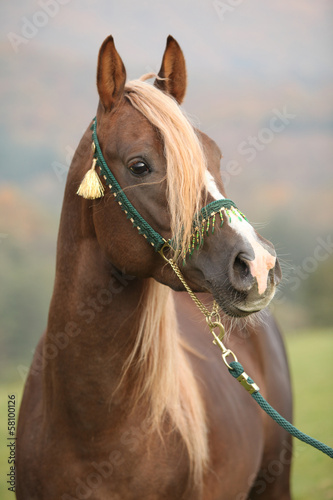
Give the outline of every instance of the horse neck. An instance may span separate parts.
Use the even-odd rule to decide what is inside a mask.
[[[75,167],[68,180],[59,230],[55,286],[50,308],[46,342],[44,347],[45,369],[45,394],[47,411],[56,413],[57,409],[66,406],[77,415],[77,423],[81,418],[83,424],[98,418],[98,407],[95,403],[108,402],[120,411],[128,412],[127,406],[148,397],[149,392],[164,392],[164,401],[156,397],[154,414],[160,417],[168,403],[168,391],[162,388],[163,383],[172,390],[171,383],[166,383],[168,372],[173,371],[175,377],[179,378],[173,365],[182,354],[179,344],[172,298],[169,289],[150,279],[144,280],[125,275],[115,268],[103,253],[96,238],[88,203],[73,194],[68,186],[74,185]],[[50,345],[61,343],[60,338],[65,348],[59,347],[55,358]],[[127,397],[131,391],[132,399],[120,397],[126,392]],[[116,390],[121,385],[121,390]]]
[[[161,435],[162,427],[168,422],[168,429],[178,429],[187,447],[194,476],[199,480],[208,452],[207,446],[205,412],[197,384],[179,338],[172,296],[169,289],[151,279],[145,280],[124,275],[111,264],[103,253],[97,241],[88,204],[73,195],[71,186],[78,184],[75,168],[70,170],[65,196],[59,232],[55,286],[50,308],[48,325],[44,347],[44,368],[43,372],[45,421],[59,423],[65,421],[65,426],[81,440],[89,437],[89,431],[109,433],[130,416],[145,421]],[[51,344],[58,346],[56,355],[49,353]],[[73,159],[74,164],[79,164],[80,155]],[[90,147],[89,140],[82,145]],[[110,410],[106,417],[105,408]]]
[[[48,360],[48,351],[44,348],[44,357],[47,362],[45,368],[47,383],[52,385],[51,390],[46,392],[52,400],[51,407],[56,404],[55,399],[61,399],[63,404],[70,405],[74,395],[82,395],[82,403],[77,401],[77,413],[82,415],[84,407],[96,401],[111,399],[122,372],[122,366],[135,339],[135,330],[140,316],[138,306],[144,285],[142,281],[125,276],[114,268],[106,259],[94,238],[78,238],[75,229],[70,229],[63,216],[59,234],[57,264],[55,286],[50,308],[46,343],[60,345],[61,338],[65,347],[59,348],[56,357]],[[90,414],[93,419],[94,410],[90,409]],[[76,223],[80,226],[80,220],[76,217]],[[68,241],[69,233],[73,238]]]

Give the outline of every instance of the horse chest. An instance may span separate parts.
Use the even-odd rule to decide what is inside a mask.
[[[176,436],[168,436],[163,444],[157,435],[151,433],[143,421],[121,426],[107,436],[90,439],[83,437],[80,443],[72,441],[68,432],[64,433],[44,446],[43,466],[37,465],[44,480],[41,498],[68,500],[77,500],[85,498],[96,500],[153,500],[158,499],[173,500],[177,499],[190,500],[229,500],[249,488],[247,479],[257,471],[261,453],[261,442],[256,438],[251,438],[245,430],[247,418],[240,419],[239,424],[234,426],[231,433],[226,420],[218,426],[212,421],[214,432],[210,435],[211,463],[211,473],[208,469],[202,494],[195,490],[186,493],[189,474],[188,461],[183,445]],[[55,480],[50,484],[48,478],[52,475]],[[254,450],[249,454],[250,449]]]
[[[39,468],[43,483],[41,498],[68,500],[77,500],[83,498],[98,500],[136,500],[171,499],[182,498],[186,486],[188,474],[188,462],[181,445],[176,442],[163,444],[156,436],[149,436],[142,426],[133,426],[107,438],[102,442],[87,442],[79,445],[72,443],[68,439],[48,444],[48,454],[44,456],[44,465]],[[52,474],[52,478],[58,478],[50,484],[46,479]],[[197,499],[193,495],[185,498]]]

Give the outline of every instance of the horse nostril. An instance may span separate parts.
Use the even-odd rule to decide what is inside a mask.
[[[244,280],[249,276],[250,272],[249,267],[247,263],[244,259],[246,258],[241,254],[240,254],[236,256],[233,267],[234,268],[234,272],[237,273],[240,278]]]
[[[250,256],[243,252],[237,254],[232,265],[230,275],[231,283],[237,291],[244,291],[248,290],[252,287],[254,280],[253,276],[251,274],[249,265],[248,261],[252,260],[251,256]]]

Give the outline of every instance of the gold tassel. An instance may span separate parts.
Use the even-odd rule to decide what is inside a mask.
[[[104,187],[95,169],[96,161],[98,161],[94,157],[92,165],[89,171],[85,175],[78,189],[77,194],[81,196],[86,199],[95,199],[100,198],[104,196]]]

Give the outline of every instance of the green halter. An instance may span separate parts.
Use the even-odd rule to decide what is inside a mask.
[[[91,129],[92,133],[94,157],[91,169],[86,174],[77,192],[80,195],[88,199],[95,199],[104,195],[104,186],[95,170],[95,166],[100,167],[100,172],[113,195],[127,217],[138,230],[171,267],[182,283],[184,287],[205,317],[210,330],[214,338],[213,342],[222,350],[222,358],[231,373],[252,396],[266,413],[291,434],[306,443],[307,443],[333,458],[333,449],[317,440],[301,432],[286,420],[275,410],[268,403],[259,392],[259,388],[245,372],[233,351],[225,347],[223,340],[225,330],[221,322],[218,305],[215,301],[211,313],[206,307],[196,296],[186,282],[175,260],[167,257],[164,253],[165,247],[173,247],[172,240],[166,240],[147,223],[127,198],[105,161],[98,141],[96,129],[96,118],[94,118]],[[193,232],[190,246],[188,250],[191,256],[195,248],[199,248],[203,243],[204,236],[209,234],[210,226],[212,234],[214,233],[216,215],[219,215],[222,227],[224,221],[223,211],[231,222],[231,212],[241,220],[247,218],[237,208],[233,201],[228,198],[214,201],[203,208],[196,218],[197,222],[193,226]],[[234,360],[229,364],[227,359],[231,355]],[[219,333],[214,332],[218,327]]]
[[[97,122],[95,117],[91,126],[94,154],[93,168],[99,167],[100,172],[116,201],[137,230],[154,247],[155,251],[160,251],[163,246],[167,243],[172,247],[172,240],[166,240],[148,224],[132,204],[127,197],[109,168],[103,156],[97,136]],[[229,199],[220,199],[212,202],[202,208],[197,218],[197,225],[193,225],[193,233],[189,250],[191,256],[195,248],[199,248],[202,244],[204,235],[208,235],[211,226],[212,235],[214,232],[216,215],[220,216],[220,226],[223,226],[223,209],[231,221],[231,212],[241,220],[247,218],[237,208],[234,202]]]

